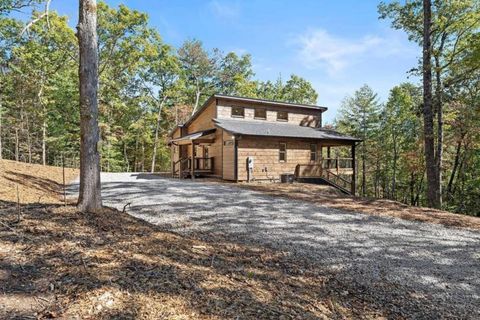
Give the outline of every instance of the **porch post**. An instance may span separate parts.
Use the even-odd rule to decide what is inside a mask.
[[[351,188],[351,192],[355,197],[356,191],[356,165],[355,152],[355,148],[356,146],[354,142],[351,147],[352,166],[352,171]]]
[[[327,169],[330,169],[331,162],[330,157],[331,159],[331,147],[329,146],[327,146]]]
[[[191,149],[192,149],[191,154],[191,178],[192,180],[195,179],[195,144],[192,140]]]

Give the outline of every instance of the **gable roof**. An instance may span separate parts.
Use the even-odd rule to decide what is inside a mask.
[[[322,128],[315,128],[289,124],[264,121],[250,121],[242,120],[220,119],[213,119],[215,125],[233,134],[243,135],[275,137],[296,138],[332,140],[347,142],[357,142],[362,140],[357,138],[345,135],[333,130]]]

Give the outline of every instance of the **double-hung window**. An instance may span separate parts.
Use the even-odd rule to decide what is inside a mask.
[[[315,144],[310,144],[310,161],[317,161],[317,145]]]
[[[279,162],[286,162],[287,160],[287,147],[286,143],[280,143],[279,146]]]

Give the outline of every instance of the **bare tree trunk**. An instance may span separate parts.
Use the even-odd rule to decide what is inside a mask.
[[[154,173],[155,169],[155,166],[157,151],[159,137],[159,133],[161,121],[161,113],[165,102],[167,97],[165,96],[160,103],[158,112],[157,116],[157,120],[155,132],[154,146],[152,160],[151,173]]]
[[[436,175],[436,193],[436,200],[438,203],[438,207],[442,207],[442,171],[443,149],[443,110],[442,87],[441,75],[440,66],[440,62],[437,56],[435,59],[436,89],[435,87],[436,102],[437,122],[437,148],[435,157]]]
[[[433,121],[432,98],[432,77],[431,54],[431,0],[423,0],[423,5],[424,13],[423,22],[424,26],[423,31],[423,101],[424,135],[425,155],[427,179],[427,203],[429,207],[439,208],[439,203],[438,198],[437,175],[435,163],[435,149]]]
[[[200,96],[201,93],[200,90],[197,89],[196,91],[195,104],[192,112],[192,116],[196,112],[199,104]]]
[[[395,136],[393,139],[393,168],[391,192],[391,198],[394,200],[396,200],[396,187],[397,181],[396,183],[397,169],[398,155],[397,144],[397,140]]]
[[[2,113],[3,111],[1,101],[1,94],[0,96],[0,160],[4,159],[3,158],[3,152],[2,135]]]
[[[136,172],[138,169],[137,157],[138,149],[138,134],[135,140],[135,144],[134,161],[134,171]]]
[[[130,170],[128,157],[127,152],[127,146],[126,142],[124,142],[124,146],[123,150],[124,154],[124,160],[126,164],[126,171],[129,172]]]
[[[145,144],[143,138],[142,141],[142,147],[141,145],[142,152],[141,169],[142,172],[145,172]]]
[[[454,163],[451,174],[449,180],[447,188],[447,196],[450,197],[452,193],[452,188],[455,177],[459,164],[462,141],[463,140],[459,140],[457,143],[456,151],[455,156]]]
[[[365,197],[366,195],[366,165],[365,142],[361,142],[363,143],[362,158],[362,196]]]
[[[19,162],[19,129],[17,126],[15,129],[15,161]]]
[[[46,139],[47,133],[46,135],[47,123],[47,119],[46,108],[44,104],[42,104],[41,99],[43,92],[43,80],[40,80],[40,86],[39,91],[37,95],[37,103],[41,106],[42,106],[43,117],[42,130],[42,165],[46,165]]]
[[[102,209],[100,174],[99,134],[98,119],[98,102],[97,98],[98,84],[98,58],[97,35],[96,29],[97,25],[97,9],[96,0],[80,0],[79,5],[79,20],[77,28],[78,32],[80,66],[79,64],[80,99],[80,132],[81,136],[80,161],[80,189],[78,203],[78,210],[97,213]]]
[[[32,161],[32,147],[30,129],[30,124],[28,114],[26,116],[26,128],[27,134],[26,132],[27,137],[27,141],[28,157],[28,162],[31,163]]]

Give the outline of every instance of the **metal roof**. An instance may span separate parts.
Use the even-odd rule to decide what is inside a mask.
[[[296,138],[334,140],[348,142],[362,141],[360,139],[342,134],[333,130],[322,128],[315,128],[283,123],[264,121],[250,121],[242,120],[220,119],[213,119],[216,125],[217,126],[233,134],[244,135],[277,137]]]
[[[235,101],[244,102],[259,103],[268,105],[283,106],[296,107],[301,108],[312,109],[320,111],[325,111],[328,109],[325,107],[316,105],[286,102],[274,100],[261,99],[257,98],[253,98],[237,96],[233,96],[221,94],[215,94],[211,97]]]
[[[205,131],[200,131],[186,135],[185,136],[170,140],[170,142],[175,142],[190,141],[195,140],[199,138],[204,137],[213,133],[215,133],[216,129],[214,127],[213,129],[203,130]]]

